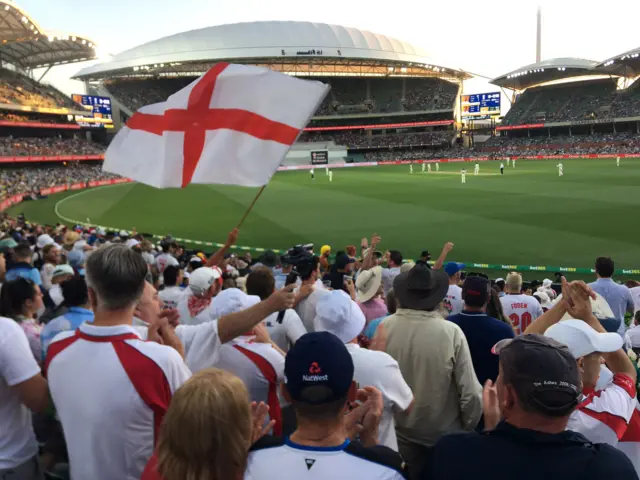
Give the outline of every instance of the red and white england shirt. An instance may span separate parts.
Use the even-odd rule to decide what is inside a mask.
[[[628,375],[618,373],[613,376],[613,380],[604,390],[596,391],[592,390],[583,392],[585,396],[583,400],[576,410],[570,416],[567,429],[580,433],[593,443],[606,443],[615,447],[626,432],[629,422],[635,409],[636,401],[636,386]]]
[[[284,381],[284,370],[285,358],[271,344],[255,343],[250,340],[254,337],[241,336],[221,346],[218,360],[215,366],[228,371],[239,377],[248,389],[250,400],[257,402],[263,401],[270,407],[269,415],[276,423],[274,430],[275,435],[281,435],[282,422],[280,411],[280,402],[278,396],[278,386]]]
[[[84,323],[77,330],[58,334],[50,345],[45,363],[45,369],[52,397],[63,427],[70,460],[71,476],[75,479],[110,480],[117,479],[130,480],[139,479],[153,451],[159,427],[174,392],[192,375],[181,357],[173,348],[155,343],[143,341],[133,327],[126,325],[107,327],[96,326]]]
[[[504,314],[511,322],[517,336],[522,334],[533,321],[543,314],[542,308],[536,297],[525,295],[516,295],[508,294],[500,298]]]
[[[631,419],[625,432],[618,444],[617,448],[626,454],[633,464],[639,477],[640,475],[640,405],[636,399],[635,406]]]

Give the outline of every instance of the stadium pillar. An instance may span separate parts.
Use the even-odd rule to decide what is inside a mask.
[[[614,121],[613,126],[613,133],[617,133],[616,127],[616,123]]]

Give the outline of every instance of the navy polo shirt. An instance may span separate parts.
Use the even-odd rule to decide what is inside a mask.
[[[493,431],[481,434],[473,432],[452,434],[442,437],[435,446],[431,458],[421,480],[463,480],[487,478],[493,480],[600,480],[604,479],[627,480],[637,480],[638,477],[631,462],[625,454],[608,444],[592,444],[583,435],[569,430],[556,434],[551,434],[525,429],[520,429],[501,421]]]
[[[488,378],[495,382],[498,375],[499,365],[498,356],[491,353],[492,347],[499,341],[506,338],[514,338],[515,334],[511,326],[482,312],[474,312],[463,310],[461,313],[448,317],[448,320],[458,325],[464,333],[468,343],[475,372],[479,382],[483,385]]]

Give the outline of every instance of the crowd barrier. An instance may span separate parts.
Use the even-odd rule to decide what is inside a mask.
[[[465,262],[468,269],[497,270],[506,271],[590,274],[595,274],[595,270],[591,268],[573,267],[501,264],[494,264]],[[133,182],[127,178],[82,182],[45,188],[40,190],[40,196],[44,197],[53,194],[69,191],[75,191],[90,188],[109,186]],[[385,162],[368,162],[347,164],[325,165],[331,168],[358,167],[394,164],[412,163],[412,161],[387,161]],[[197,246],[220,248],[224,244],[183,238],[174,237],[176,242]],[[26,195],[15,195],[0,202],[0,213],[14,205],[21,203]],[[286,250],[234,245],[232,249],[260,253],[271,250],[278,254],[285,254]],[[91,224],[66,217],[62,219],[69,223],[91,227],[97,227],[112,231],[129,230],[115,227]],[[423,162],[430,163],[440,161],[445,163],[471,161],[472,160],[485,161],[489,159],[485,157],[477,158],[468,158],[413,161],[413,163]],[[640,268],[634,269],[623,268],[615,271],[617,275],[640,275]],[[299,170],[324,167],[319,166],[300,165],[302,166],[279,167],[278,171]],[[547,158],[585,158],[582,156],[537,156],[536,159]],[[613,158],[625,155],[598,155],[591,158]],[[159,240],[163,239],[164,235],[153,235],[154,239]],[[633,155],[626,155],[627,158]]]

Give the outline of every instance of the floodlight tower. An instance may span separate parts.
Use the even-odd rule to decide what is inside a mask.
[[[542,7],[538,6],[537,11],[537,22],[536,45],[536,63],[539,63],[541,60],[541,45],[542,37],[541,39],[542,34],[541,30],[542,26],[542,17],[541,8]]]

